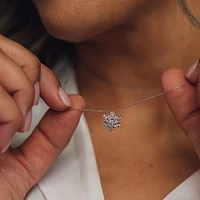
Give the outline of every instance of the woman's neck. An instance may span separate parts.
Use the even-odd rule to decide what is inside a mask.
[[[151,7],[147,7],[137,15],[134,16],[123,24],[107,32],[92,38],[88,41],[77,44],[77,50],[78,54],[77,61],[77,71],[80,81],[84,82],[84,87],[89,88],[90,92],[94,92],[102,89],[106,93],[105,87],[109,92],[112,88],[112,93],[116,95],[133,98],[140,98],[154,93],[160,89],[160,78],[162,73],[169,68],[175,67],[185,70],[190,67],[191,64],[198,59],[200,51],[200,31],[192,27],[181,12],[174,3],[170,1],[164,5],[155,5]]]

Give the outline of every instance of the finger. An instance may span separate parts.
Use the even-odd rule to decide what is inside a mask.
[[[28,131],[27,128],[31,127],[29,126],[31,125],[27,126],[27,119],[29,121],[29,117],[33,103],[34,97],[34,88],[28,77],[26,75],[24,71],[12,60],[3,52],[0,49],[0,83],[5,89],[12,97],[15,101],[19,108],[22,114],[23,118],[23,122],[21,127],[19,131]],[[28,114],[28,119],[26,118]]]
[[[189,85],[180,89],[174,91],[165,95],[165,98],[167,103],[175,118],[180,125],[182,129],[189,139],[193,145],[199,157],[200,157],[200,111],[197,98],[197,94],[195,85],[189,84]],[[179,85],[181,85],[187,82],[185,78],[185,74],[184,71],[174,68],[176,69],[170,69],[163,73],[161,81],[162,85],[163,91],[169,90]]]
[[[185,75],[186,79],[191,83],[195,85],[196,85],[197,93],[198,95],[197,96],[199,107],[200,105],[200,59],[194,63],[187,71]]]
[[[22,120],[22,115],[18,107],[15,102],[3,87],[0,84],[0,97],[1,95],[0,102],[0,150],[3,154],[9,145],[13,136],[19,128],[21,126]]]
[[[31,185],[33,185],[40,179],[66,146],[70,140],[74,131],[76,128],[81,115],[81,111],[71,110],[72,109],[62,112],[54,111],[49,109],[39,124],[35,129],[31,135],[19,148],[12,150],[12,154],[19,160],[22,165],[26,170],[30,176],[26,179],[31,181]],[[72,102],[74,107],[81,109],[84,107],[84,101],[81,96],[75,95],[71,95],[70,98]]]
[[[186,79],[190,82],[194,84],[197,84],[199,82],[200,78],[199,74],[200,72],[200,59],[198,60],[189,68],[185,74]]]
[[[0,36],[0,47],[10,58],[16,62],[16,64],[23,68],[32,83],[37,83],[39,80],[40,74],[40,70],[41,64],[38,58],[32,53],[24,47],[18,43],[5,37],[1,35]]]
[[[40,89],[41,96],[48,106],[52,109],[58,111],[63,111],[67,109],[72,105],[68,96],[65,92],[61,87],[61,85],[55,73],[48,68],[42,64],[41,70]]]
[[[35,94],[34,105],[38,104],[39,96],[39,83],[38,83],[40,79],[41,64],[38,58],[32,53],[21,45],[1,35],[0,36],[0,47],[5,54],[9,57],[19,66],[23,69],[32,83],[35,87]]]
[[[58,79],[54,73],[49,69],[46,66],[42,65],[37,57],[25,48],[19,44],[0,35],[0,46],[7,55],[15,61],[18,65],[22,67],[29,78],[34,85],[35,89],[35,92],[34,105],[38,104],[39,97],[40,95],[40,90],[41,92],[41,96],[47,104],[48,106],[54,110],[61,111],[65,110],[69,108],[71,104],[67,96],[64,91],[60,88],[60,84]],[[40,85],[38,82],[41,79]]]

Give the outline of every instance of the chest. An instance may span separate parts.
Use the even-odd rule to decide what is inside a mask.
[[[165,166],[157,163],[151,164],[134,162],[136,166],[129,164],[123,164],[121,163],[114,166],[109,163],[106,165],[99,162],[98,161],[99,171],[103,192],[106,200],[125,200],[129,199],[136,200],[159,200],[163,199],[173,190],[192,174],[196,171],[195,166],[186,168],[188,169],[181,170],[181,166],[171,166],[167,165]]]
[[[129,199],[134,200],[159,200],[164,198],[173,190],[192,174],[199,169],[200,164],[197,156],[189,142],[185,137],[183,133],[179,134],[184,136],[178,137],[176,142],[170,142],[170,140],[160,141],[143,140],[134,138],[132,133],[121,133],[121,135],[127,135],[127,137],[120,136],[117,132],[115,136],[104,135],[104,132],[93,134],[91,131],[91,135],[96,157],[102,187],[105,198],[105,200],[125,200]]]

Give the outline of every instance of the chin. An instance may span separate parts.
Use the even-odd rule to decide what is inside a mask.
[[[36,5],[43,23],[48,32],[55,37],[73,43],[82,42],[89,39],[94,37],[115,27],[123,23],[129,18],[130,13],[132,13],[133,6],[131,6],[133,0],[125,0],[126,3],[122,4],[121,5],[121,1],[108,0],[82,1],[77,1],[73,0],[71,4],[67,1],[61,0],[52,1],[54,0],[42,1],[38,0]],[[113,4],[115,5],[113,8]]]
[[[73,43],[77,43],[86,41],[108,31],[116,26],[118,26],[118,22],[114,22],[110,21],[109,22],[96,20],[95,18],[88,19],[75,16],[69,20],[68,21],[66,17],[58,17],[60,16],[54,17],[48,16],[48,18],[43,18],[43,23],[47,31],[53,36],[59,39]]]
[[[93,26],[89,26],[89,27],[85,24],[80,24],[79,26],[77,23],[75,27],[74,24],[71,24],[67,23],[69,24],[55,25],[56,24],[50,25],[51,24],[45,25],[45,27],[49,33],[50,34],[54,37],[71,43],[77,43],[86,41],[107,30],[104,29],[106,28],[97,28]]]

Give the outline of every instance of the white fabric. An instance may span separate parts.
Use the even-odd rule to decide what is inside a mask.
[[[175,189],[163,200],[200,200],[200,170],[199,170],[196,172],[187,179]]]
[[[83,114],[75,132],[68,145],[53,165],[35,187],[30,191],[25,200],[104,200],[104,197],[99,175],[94,151],[88,127],[84,116]],[[164,200],[200,200],[200,169],[197,172],[193,174],[167,196]],[[77,88],[75,75],[72,69],[65,66],[59,65],[56,72],[59,76],[65,90],[69,93],[78,93],[78,88]],[[38,106],[34,108],[33,117],[34,115],[31,131],[27,134],[17,134],[13,139],[11,147],[15,147],[21,144],[30,134],[32,130],[38,123],[45,112],[48,108],[41,99]]]
[[[32,189],[28,194],[27,194],[25,199],[28,200],[45,200],[45,197],[42,192],[37,185],[33,188]]]

